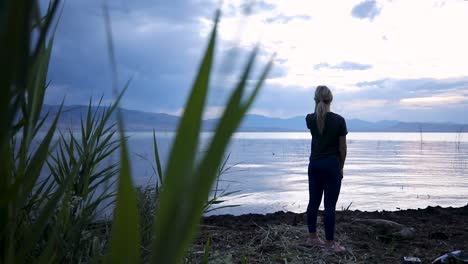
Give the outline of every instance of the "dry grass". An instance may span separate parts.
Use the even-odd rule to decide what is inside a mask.
[[[287,213],[281,212],[264,215],[255,214],[236,216],[223,215],[206,217],[202,221],[194,241],[186,252],[185,257],[182,263],[203,263],[206,242],[210,239],[208,263],[303,263],[380,263],[388,264],[399,263],[402,256],[415,256],[421,258],[424,263],[429,263],[437,257],[449,252],[457,250],[468,250],[465,242],[468,237],[468,205],[461,208],[445,208],[435,207],[417,210],[409,210],[393,212],[377,212],[337,211],[337,218],[336,237],[348,250],[342,254],[336,254],[322,249],[308,247],[305,243],[307,235],[307,228],[304,214]],[[386,219],[416,228],[416,235],[413,239],[407,240],[385,238],[369,225],[362,222],[354,221],[358,219]],[[90,229],[99,230],[101,235],[94,238],[94,249],[104,248],[108,241],[111,229],[109,222],[95,223]],[[318,230],[320,236],[324,237],[321,215],[319,211]],[[143,254],[148,246],[142,243]],[[149,259],[145,258],[143,263],[148,263]]]
[[[457,250],[468,250],[465,242],[468,237],[468,205],[460,208],[450,208],[430,207],[426,209],[408,210],[394,212],[384,211],[380,212],[338,211],[337,216],[336,237],[347,249],[346,253],[338,254],[318,248],[308,247],[305,243],[308,234],[304,214],[300,214],[280,212],[264,215],[255,214],[236,216],[223,215],[206,217],[200,226],[196,239],[187,253],[186,263],[200,263],[205,253],[205,242],[211,238],[209,263],[364,263],[382,263],[387,264],[400,263],[402,256],[417,256],[425,263],[429,263],[439,256]],[[408,239],[394,237],[380,229],[359,221],[356,219],[384,219],[415,228],[415,236]],[[320,236],[324,238],[321,212],[319,212],[318,231]]]
[[[275,225],[257,226],[249,230],[237,230],[216,226],[202,225],[198,236],[189,253],[188,260],[191,262],[199,263],[204,254],[204,244],[209,236],[213,242],[210,251],[210,263],[356,263],[357,260],[351,249],[342,254],[336,254],[327,250],[307,246],[304,242],[307,234],[307,225],[301,225],[295,226],[284,224]],[[340,239],[345,245],[348,239],[346,234],[340,233]]]

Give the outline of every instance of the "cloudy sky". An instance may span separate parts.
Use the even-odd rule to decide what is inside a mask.
[[[256,44],[260,43],[259,69],[276,52],[275,66],[250,113],[286,118],[313,112],[313,92],[317,85],[325,84],[332,89],[335,98],[331,109],[347,118],[358,118],[372,121],[383,120],[450,122],[468,123],[468,1],[458,0],[447,1],[435,0],[329,0],[317,1],[295,0],[270,0],[256,1],[249,16],[245,15],[246,5],[244,0],[224,0],[217,50],[217,68],[205,117],[214,117],[219,114],[247,55]],[[123,102],[124,108],[153,112],[180,114],[206,43],[218,1],[212,0],[108,0],[117,63],[119,83],[122,87],[126,80],[133,78]],[[112,86],[103,14],[102,1],[90,0],[67,0],[65,4],[56,36],[49,76],[51,84],[45,103],[58,104],[64,96],[67,104],[86,104],[91,96],[96,99],[103,95],[107,103],[112,100]]]

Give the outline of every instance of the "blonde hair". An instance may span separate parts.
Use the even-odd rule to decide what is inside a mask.
[[[330,105],[333,99],[333,97],[332,93],[328,87],[326,86],[317,86],[314,99],[316,104],[315,107],[315,111],[317,123],[317,127],[322,134],[325,126],[325,121],[326,113],[331,111],[330,110]]]

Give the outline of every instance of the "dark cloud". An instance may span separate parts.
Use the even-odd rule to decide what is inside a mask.
[[[207,43],[206,36],[201,35],[200,18],[211,19],[217,7],[215,1],[192,1],[188,0],[166,1],[152,1],[148,0],[130,1],[117,0],[109,2],[120,88],[131,77],[132,82],[123,100],[123,107],[145,111],[158,112],[162,111],[173,112],[183,107]],[[47,104],[59,104],[65,95],[67,104],[87,104],[91,95],[95,100],[104,94],[106,102],[112,100],[111,75],[101,1],[81,0],[66,2],[56,36],[49,73],[51,84],[46,99]],[[439,80],[435,79],[422,79],[408,80],[386,79],[357,83],[364,91],[336,94],[336,109],[352,100],[386,100],[397,103],[403,98],[423,97],[444,93],[456,94],[466,90],[468,83],[468,78]],[[218,43],[223,45],[217,49],[214,81],[208,103],[212,106],[222,106],[235,85],[236,79],[240,74],[253,47],[238,47],[234,44]],[[283,87],[266,84],[253,107],[278,116],[292,116],[313,111],[313,89],[303,89],[299,87]],[[460,104],[448,110],[442,107],[435,108],[425,113],[414,111],[409,112],[396,104],[390,109],[382,108],[369,111],[368,115],[376,119],[405,117],[414,120],[431,117],[436,121],[454,121],[458,118],[466,118],[466,104]],[[347,61],[333,65],[324,63],[316,65],[316,69],[327,68],[347,70],[367,70],[373,65],[361,64]],[[248,84],[252,85],[271,54],[261,47],[253,75],[249,79]],[[286,59],[277,59],[269,78],[279,78],[287,75]],[[223,64],[229,67],[223,68]]]
[[[121,87],[128,78],[134,78],[123,100],[123,107],[149,111],[158,111],[162,109],[177,109],[182,107],[206,44],[206,39],[200,35],[201,25],[197,22],[201,17],[211,19],[217,6],[210,1],[144,1],[112,1],[109,6],[118,72]],[[86,104],[90,96],[97,97],[104,94],[106,98],[112,98],[111,85],[111,77],[101,1],[70,1],[66,2],[56,35],[49,73],[52,87],[46,97],[46,102],[51,104],[58,103],[66,95],[66,104]]]
[[[381,10],[376,1],[377,0],[366,0],[362,2],[353,7],[352,11],[351,12],[352,16],[359,19],[368,19],[371,21],[377,16],[380,14]]]
[[[166,1],[154,1],[144,0],[133,2],[120,0],[109,2],[109,6],[118,72],[119,88],[129,79],[133,79],[121,105],[126,108],[157,112],[162,111],[174,112],[183,107],[207,43],[207,37],[201,36],[200,18],[211,19],[217,7],[216,1],[192,1],[188,0]],[[66,95],[66,104],[86,104],[90,97],[99,98],[102,94],[108,102],[113,98],[111,86],[112,82],[101,1],[71,1],[66,3],[56,36],[49,75],[52,84],[45,101],[50,104],[58,104]],[[216,105],[223,105],[234,84],[233,78],[238,77],[252,47],[237,47],[233,44],[219,42],[215,60],[215,70],[209,104]],[[268,53],[261,48],[256,69],[261,66]],[[274,76],[285,75],[284,70],[278,68],[273,71]]]
[[[343,61],[345,62],[338,63],[340,64],[331,65],[328,63],[321,63],[314,65],[314,69],[318,70],[323,68],[334,69],[338,69],[347,71],[354,70],[367,70],[372,68],[372,65],[366,64],[361,64],[353,62]]]
[[[245,68],[254,48],[249,46],[232,46],[223,50],[218,53],[218,59],[214,69],[214,77],[211,86],[211,93],[208,102],[211,106],[224,106],[228,97],[237,83]],[[247,81],[247,87],[253,87],[258,81],[258,79],[267,64],[271,58],[272,54],[266,51],[264,47],[259,45],[257,55],[251,73]],[[287,76],[287,69],[283,60],[279,61],[275,60],[274,64],[267,78],[277,78]]]

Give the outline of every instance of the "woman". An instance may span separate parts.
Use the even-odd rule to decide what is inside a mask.
[[[328,248],[336,252],[341,252],[346,251],[344,247],[334,240],[335,226],[335,209],[339,194],[343,175],[343,169],[347,152],[346,139],[347,131],[345,119],[337,114],[330,112],[330,105],[333,99],[333,96],[329,88],[325,86],[317,86],[315,93],[315,113],[306,115],[306,124],[312,135],[311,152],[308,169],[309,187],[309,202],[307,210],[307,221],[309,233],[308,244],[315,246],[324,247]],[[324,206],[325,210],[323,220],[324,220],[325,234],[326,241],[321,240],[316,232],[317,214],[322,198],[322,194],[324,197]]]

